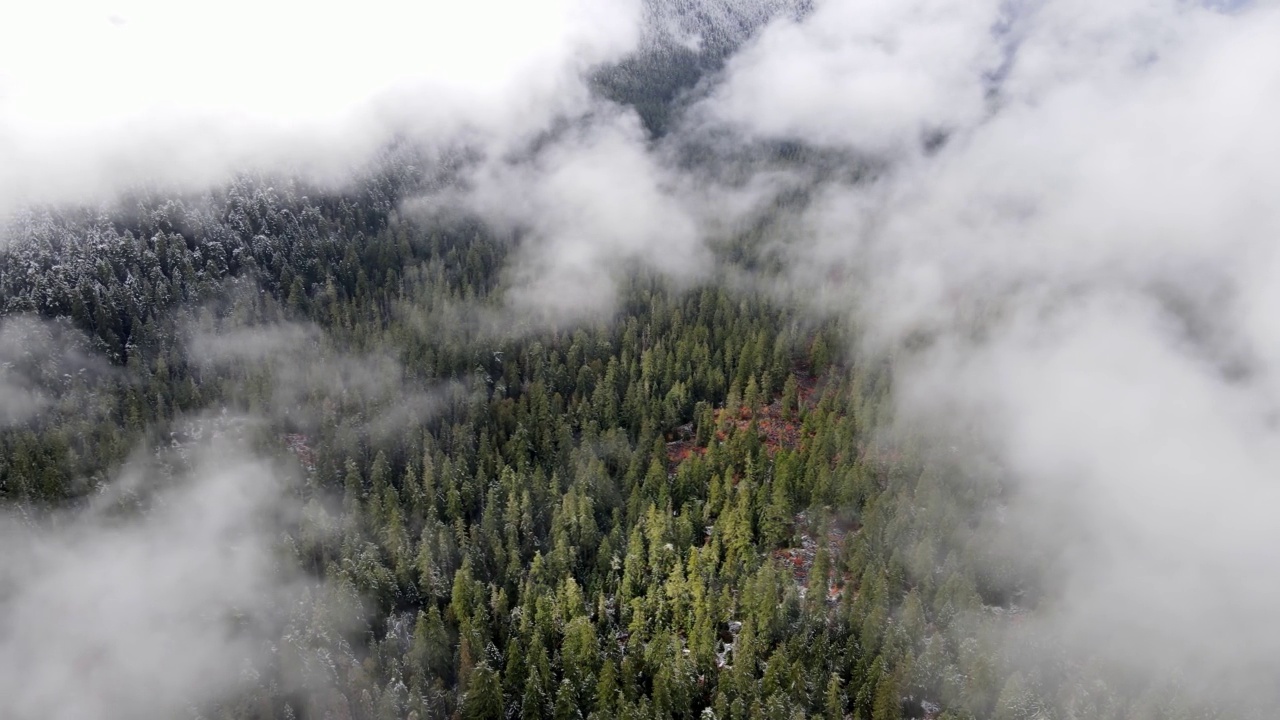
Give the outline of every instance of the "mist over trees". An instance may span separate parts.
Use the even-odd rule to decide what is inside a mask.
[[[1249,89],[1275,78],[1274,7],[1120,4],[1080,14],[1059,3],[618,1],[599,9],[559,2],[508,38],[465,12],[449,20],[466,42],[425,51],[469,60],[462,69],[383,77],[372,59],[351,60],[368,86],[336,88],[317,111],[298,88],[279,89],[279,107],[211,145],[166,155],[86,110],[86,153],[34,142],[20,103],[0,113],[0,151],[21,146],[0,181],[0,717],[73,719],[781,718],[976,720],[1262,718],[1274,715],[1280,627],[1272,620],[1276,443],[1272,327],[1274,142],[1259,131],[1280,106]],[[192,88],[239,111],[239,92],[195,73]],[[318,37],[370,28],[365,14],[350,26],[308,19]],[[156,120],[179,140],[224,132]]]

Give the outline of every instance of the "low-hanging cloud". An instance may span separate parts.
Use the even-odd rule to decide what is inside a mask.
[[[5,716],[20,720],[130,720],[174,717],[249,687],[269,658],[258,633],[279,623],[302,586],[277,548],[280,520],[291,512],[282,468],[225,448],[201,456],[189,472],[162,481],[140,469],[130,470],[87,508],[34,520],[0,515],[0,535],[6,549],[0,561],[0,634],[6,651],[0,654],[0,696],[4,697]],[[148,506],[144,514],[120,506],[118,488],[128,488]]]
[[[1054,560],[1054,590],[1038,625],[1055,640],[1147,671],[1192,673],[1201,689],[1270,692],[1280,637],[1271,609],[1280,604],[1280,587],[1270,576],[1280,533],[1266,515],[1280,493],[1276,395],[1280,366],[1276,296],[1280,141],[1271,129],[1280,115],[1280,11],[1273,3],[1217,8],[1187,3],[908,3],[874,15],[877,4],[830,1],[811,18],[846,13],[854,22],[813,27],[789,22],[770,29],[736,61],[699,116],[757,137],[814,142],[892,159],[874,179],[821,185],[787,241],[790,278],[795,287],[819,287],[824,308],[854,307],[875,348],[907,346],[897,384],[904,416],[927,427],[948,412],[995,453],[1014,483],[1007,515],[1022,545]],[[920,137],[932,125],[946,131],[934,143]],[[828,101],[817,88],[847,89]]]
[[[461,198],[464,205],[502,231],[520,234],[521,242],[510,270],[508,301],[513,308],[530,308],[554,322],[594,316],[611,310],[617,283],[629,263],[649,267],[670,277],[689,280],[706,271],[710,260],[690,210],[676,196],[676,179],[647,148],[648,141],[634,113],[606,109],[603,117],[590,116],[583,126],[569,129],[537,150],[532,159],[498,160],[480,165],[469,177],[469,186]]]
[[[974,122],[984,114],[984,76],[998,68],[1001,53],[987,38],[987,30],[1000,19],[1003,3],[993,0],[959,4],[944,0],[873,0],[865,2],[820,2],[810,14],[798,19],[782,18],[765,29],[757,40],[729,61],[726,78],[705,108],[713,121],[734,127],[749,137],[773,137],[823,146],[852,146],[869,153],[897,153],[920,142],[924,136]]]
[[[9,5],[0,14],[0,214],[26,202],[77,202],[108,199],[123,186],[200,187],[246,169],[297,171],[338,181],[366,162],[372,152],[399,135],[447,145],[458,141],[500,144],[539,131],[551,119],[585,102],[584,70],[628,51],[637,41],[639,2],[559,0],[535,5],[508,1],[404,3],[384,0],[356,7],[320,6],[286,0],[172,5],[151,0],[57,0],[49,3]]]
[[[197,367],[230,374],[231,397],[273,420],[307,428],[336,423],[343,414],[359,420],[364,428],[379,437],[405,425],[419,424],[435,416],[462,393],[462,386],[455,382],[430,382],[414,379],[397,359],[382,353],[352,353],[339,350],[318,326],[301,323],[277,323],[221,330],[193,326],[187,347],[192,361]],[[270,395],[254,403],[244,395],[253,392],[237,381],[247,374],[259,378],[265,371]]]
[[[421,138],[468,138],[482,146],[461,187],[422,203],[427,209],[462,208],[520,240],[508,273],[507,299],[561,322],[611,305],[617,274],[633,262],[685,279],[716,272],[707,240],[786,191],[804,188],[805,201],[771,239],[784,261],[784,283],[823,309],[854,313],[874,349],[902,349],[897,384],[902,415],[926,426],[953,412],[1014,479],[1007,516],[1026,547],[1052,550],[1059,575],[1041,627],[1057,641],[1085,640],[1093,650],[1136,667],[1192,669],[1268,692],[1280,641],[1270,609],[1280,605],[1280,587],[1269,575],[1280,533],[1265,513],[1276,501],[1280,448],[1276,419],[1280,378],[1280,133],[1280,8],[1273,2],[1211,4],[1154,0],[1012,2],[816,0],[807,12],[783,12],[690,93],[667,138],[650,138],[630,110],[592,96],[583,71],[633,51],[642,38],[640,5],[563,3],[547,15],[529,8],[461,25],[432,14],[356,13],[349,33],[346,18],[274,12],[249,34],[265,57],[204,51],[192,80],[147,53],[179,57],[172,45],[130,44],[125,99],[86,89],[104,78],[59,65],[41,75],[4,74],[0,154],[0,198],[61,199],[144,177],[204,179],[252,157],[272,139],[302,137],[291,158],[342,165],[398,128],[412,128]],[[867,172],[794,174],[737,160],[736,148],[772,143],[804,145],[830,163],[866,163]],[[138,13],[98,13],[89,33],[130,32]],[[248,14],[231,7],[216,18],[217,38],[235,37]],[[55,90],[107,106],[80,117]],[[434,26],[439,45],[419,52],[407,34]],[[709,159],[683,160],[678,148],[710,139]],[[5,69],[32,43],[0,44]],[[378,48],[345,47],[338,41],[364,35]],[[684,44],[697,47],[698,34],[679,29]]]
[[[91,354],[85,337],[64,322],[51,322],[28,316],[0,317],[0,429],[28,424],[69,397],[78,386],[81,390],[111,373],[105,361]],[[88,401],[87,393],[80,393],[76,399],[80,401],[77,411],[83,416],[95,414],[101,410]]]

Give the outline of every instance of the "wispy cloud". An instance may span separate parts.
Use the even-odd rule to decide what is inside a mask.
[[[279,519],[289,511],[282,469],[223,447],[216,455],[202,456],[188,475],[160,480],[141,468],[129,469],[112,487],[129,486],[147,505],[146,513],[136,513],[104,496],[88,508],[34,520],[0,515],[0,535],[7,549],[0,561],[0,636],[5,637],[5,652],[0,654],[0,688],[7,716],[17,719],[95,720],[172,717],[249,686],[269,651],[260,641],[260,632],[281,622],[301,587],[277,551]]]

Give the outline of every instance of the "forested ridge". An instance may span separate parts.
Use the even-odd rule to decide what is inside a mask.
[[[143,197],[102,212],[31,211],[16,223],[0,260],[3,319],[5,378],[32,388],[28,412],[0,429],[0,492],[6,505],[40,524],[40,508],[74,506],[101,491],[138,449],[175,473],[195,437],[230,434],[294,467],[300,517],[279,536],[281,554],[310,577],[310,590],[264,642],[272,661],[233,697],[190,712],[204,718],[861,718],[1212,717],[1176,693],[1043,652],[1026,654],[999,634],[1034,604],[1035,575],[989,558],[981,543],[1004,492],[996,478],[954,480],[961,471],[948,452],[890,433],[892,363],[855,352],[856,329],[766,294],[709,283],[685,288],[640,272],[624,281],[614,316],[561,328],[501,327],[504,265],[512,247],[477,224],[423,222],[395,212],[412,172],[403,168],[378,174],[341,193],[248,177],[206,197]]]
[[[950,0],[485,0],[323,7],[286,0],[178,4],[67,2],[0,5],[0,720],[756,720],[1271,720],[1280,706],[1280,523],[1280,321],[1279,137],[1280,5],[1244,0],[1041,2]]]

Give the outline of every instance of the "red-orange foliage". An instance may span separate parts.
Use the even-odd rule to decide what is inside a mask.
[[[713,416],[717,428],[714,434],[715,442],[725,442],[728,438],[727,427],[732,426],[738,431],[748,431],[753,420],[767,451],[772,454],[783,448],[794,450],[802,448],[803,435],[798,409],[790,418],[784,417],[781,400],[776,399],[753,414],[751,407],[743,405],[731,411],[725,408],[716,409]],[[688,436],[688,428],[684,427],[686,434],[682,439],[667,443],[669,470],[674,473],[677,466],[693,454],[705,454],[707,448],[696,445]],[[798,369],[793,373],[796,379],[799,404],[801,408],[812,408],[816,403],[817,380],[802,369]]]
[[[307,435],[299,434],[284,434],[282,439],[289,450],[293,452],[304,469],[309,472],[315,469],[315,455],[313,450],[310,445],[310,440]]]

